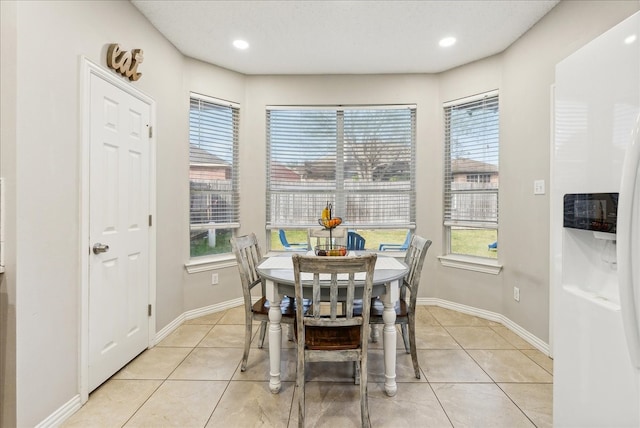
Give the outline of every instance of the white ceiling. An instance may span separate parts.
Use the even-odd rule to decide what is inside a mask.
[[[554,7],[560,0],[459,0],[437,1],[426,0],[406,1],[293,1],[210,1],[130,0],[158,30],[185,55],[245,74],[341,74],[436,73],[502,52]],[[444,36],[454,36],[458,41],[452,48],[441,48],[438,43]],[[250,42],[249,50],[239,51],[231,43],[240,38]]]

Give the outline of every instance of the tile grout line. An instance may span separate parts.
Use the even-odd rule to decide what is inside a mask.
[[[427,308],[428,312],[435,325],[430,319],[427,324],[418,325],[422,327],[434,325],[443,329],[451,339],[490,380],[489,382],[431,382],[421,364],[420,369],[425,382],[420,381],[417,383],[427,384],[440,408],[451,426],[453,426],[452,417],[446,410],[441,399],[436,393],[433,385],[444,384],[467,384],[476,385],[480,384],[495,385],[533,426],[537,426],[533,419],[523,410],[526,406],[521,408],[516,402],[484,368],[473,357],[469,352],[473,350],[482,350],[491,351],[495,349],[473,348],[467,349],[453,336],[447,327],[473,327],[473,325],[445,325],[432,313]],[[226,316],[226,312],[211,324],[207,323],[192,325],[206,325],[210,327],[194,346],[157,346],[161,348],[190,348],[189,352],[183,357],[164,379],[148,379],[152,380],[160,380],[159,384],[149,395],[133,412],[121,426],[125,427],[156,394],[159,390],[188,358],[198,349],[216,348],[221,349],[243,349],[245,346],[200,346],[204,340],[217,325],[245,325],[236,323],[224,324],[219,323]],[[205,427],[214,420],[213,416],[218,409],[225,395],[231,390],[232,382],[257,382],[268,385],[268,380],[234,379],[238,374],[241,362],[238,362],[229,378],[212,410],[203,426]],[[503,339],[513,348],[508,350],[516,350],[529,361],[550,375],[553,383],[553,374],[539,363],[531,356],[524,352],[527,349],[520,349],[497,331],[489,326],[492,331]],[[298,388],[294,379],[292,383],[293,392],[289,404],[289,411],[286,420],[286,426],[291,427],[295,425],[294,417],[297,404],[296,393]],[[501,383],[518,385],[522,384],[549,385],[545,382],[521,382],[514,381]],[[259,324],[252,332],[251,344],[253,345],[259,333]],[[314,380],[308,382],[337,382],[332,380]],[[206,379],[183,379],[189,381],[209,381]],[[369,382],[370,385],[385,385],[381,382]],[[396,350],[405,348],[402,344],[396,345]],[[250,347],[250,351],[256,352],[259,348]],[[346,380],[339,383],[352,384]],[[370,350],[381,351],[377,348],[370,348]],[[426,350],[420,347],[419,352]],[[441,350],[452,350],[447,347]],[[506,350],[508,349],[499,348],[495,350]],[[425,348],[431,350],[436,348]],[[415,383],[409,381],[405,383]]]
[[[179,326],[190,325],[208,325],[212,326],[209,329],[198,342],[195,346],[190,347],[170,346],[160,346],[160,343],[153,347],[166,348],[190,348],[190,350],[178,363],[171,371],[162,381],[158,386],[142,403],[132,414],[125,422],[122,427],[126,426],[144,406],[158,391],[167,381],[170,377],[180,366],[194,351],[197,347],[211,331],[216,324],[217,326],[217,322],[213,324],[185,324],[184,322]]]
[[[451,337],[485,374],[491,379],[491,383],[497,387],[514,405],[522,413],[526,419],[530,421],[535,428],[537,425],[529,416],[514,400],[498,383],[473,357],[468,351],[450,332],[445,326],[441,324],[439,320],[435,319],[447,332]],[[514,349],[548,373],[546,369],[539,364],[506,338],[489,326],[491,330],[497,334],[502,338],[510,345],[514,347]],[[453,426],[448,414],[442,405],[438,396],[434,391],[436,398],[448,417]],[[521,384],[524,382],[510,382],[516,384]],[[429,382],[429,383],[431,387],[431,382]]]

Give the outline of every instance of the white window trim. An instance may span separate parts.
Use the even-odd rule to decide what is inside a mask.
[[[184,264],[186,270],[189,274],[220,269],[237,265],[235,256],[232,252],[191,258],[190,255],[190,250],[188,250],[190,259]],[[240,104],[235,102],[230,101],[213,97],[196,92],[190,91],[189,96],[189,102],[193,98],[207,102],[240,110]],[[235,222],[231,223],[200,224],[194,225],[189,221],[188,225],[190,230],[206,230],[212,228],[211,226],[237,229],[240,227],[240,223]],[[189,215],[191,214],[189,209]]]
[[[196,92],[190,91],[190,98],[196,98],[210,103],[217,104],[223,106],[227,106],[233,108],[240,109],[241,105],[238,103],[227,100],[214,97],[203,94]]]
[[[184,264],[187,273],[191,274],[237,266],[237,262],[235,256],[231,253],[226,253],[213,257],[204,257],[191,259]]]
[[[457,105],[462,104],[469,103],[487,98],[493,97],[495,96],[499,96],[499,89],[494,89],[489,91],[469,96],[444,102],[442,107],[448,107]]]
[[[486,228],[499,229],[499,223],[481,223],[469,224],[466,222],[459,222],[448,220],[443,223],[445,238],[445,255],[437,256],[442,266],[489,274],[498,275],[501,271],[503,266],[498,259],[451,253],[451,226],[461,225],[468,226],[479,225]],[[443,103],[444,108],[452,106],[471,102],[495,96],[500,96],[500,91],[495,89],[466,97],[448,101]]]
[[[363,104],[360,105],[266,105],[266,111],[291,110],[316,110],[339,111],[370,109],[401,110],[414,110],[414,128],[416,127],[417,117],[417,104],[392,104],[388,105],[384,104]],[[413,212],[412,219],[409,223],[395,224],[376,224],[378,223],[367,224],[361,223],[356,225],[352,225],[347,221],[344,225],[348,227],[352,227],[362,229],[409,229],[413,230],[416,228],[417,196],[417,190],[415,184],[417,169],[417,149],[418,144],[417,132],[414,130],[412,146],[412,162],[413,166],[412,179],[413,183]],[[288,224],[274,223],[270,220],[266,225],[267,232],[276,229],[304,229],[318,227],[317,223],[303,224]],[[396,254],[403,256],[405,251],[388,251],[384,254]],[[269,249],[270,254],[281,254],[283,251]]]
[[[441,264],[446,267],[455,268],[490,274],[497,275],[501,272],[503,265],[498,260],[474,256],[469,256],[454,254],[447,254],[449,255],[437,256]]]

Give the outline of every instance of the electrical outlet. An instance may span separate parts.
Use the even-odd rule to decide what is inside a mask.
[[[211,285],[217,285],[219,281],[218,273],[212,273],[211,280]]]
[[[545,193],[545,180],[535,180],[534,183],[534,194],[537,195],[544,195]]]
[[[518,287],[514,287],[513,292],[513,297],[515,301],[519,302],[520,300],[520,291]]]

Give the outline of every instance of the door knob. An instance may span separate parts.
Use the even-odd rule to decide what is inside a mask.
[[[104,253],[108,251],[109,250],[109,246],[105,244],[97,243],[93,245],[93,253],[96,254]]]

